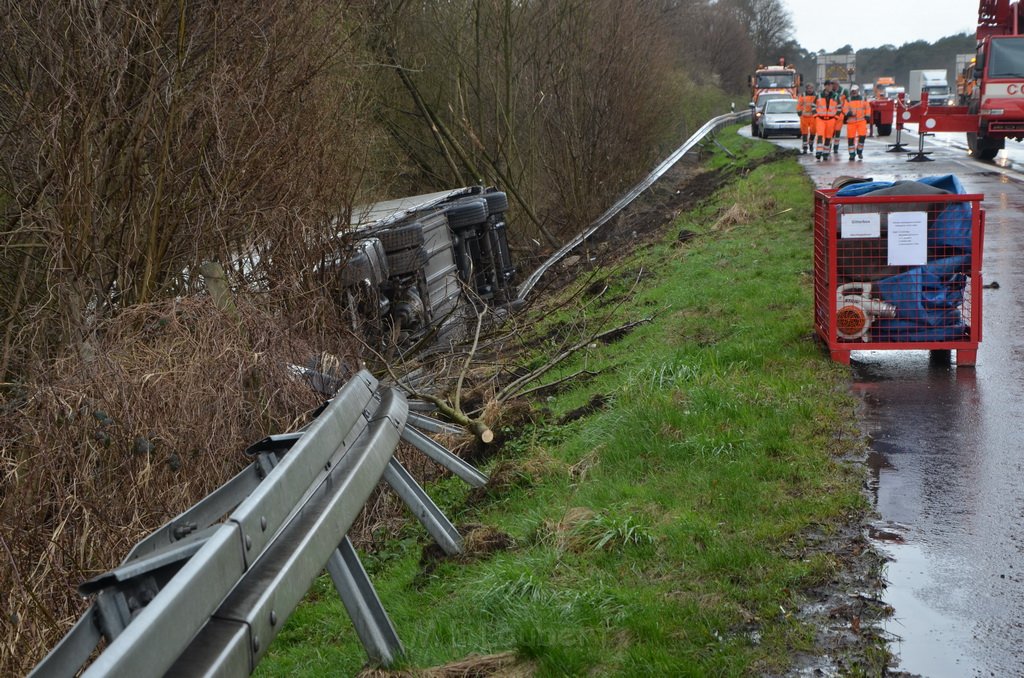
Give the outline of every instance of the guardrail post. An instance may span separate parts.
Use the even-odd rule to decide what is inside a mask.
[[[476,487],[488,482],[485,475],[409,425],[407,402],[397,390],[381,389],[369,373],[362,372],[341,388],[328,406],[303,431],[269,436],[245,450],[255,461],[226,484],[139,542],[120,566],[81,585],[78,591],[95,599],[73,629],[34,670],[32,676],[212,675],[242,676],[252,672],[317,575],[326,567],[370,660],[386,667],[405,654],[401,642],[346,532],[382,479],[388,483],[447,554],[461,553],[462,539],[455,527],[393,455],[402,438]],[[450,431],[450,425],[416,414],[415,422],[437,431]],[[103,638],[107,646],[88,663]]]
[[[396,458],[392,458],[384,474],[384,479],[425,527],[440,547],[449,555],[461,553],[461,535],[444,514]]]
[[[407,426],[401,433],[401,438],[411,444],[439,464],[450,470],[468,484],[474,487],[481,487],[487,483],[487,477],[470,465],[434,441],[418,431]]]
[[[339,594],[369,659],[387,667],[404,654],[404,648],[350,540],[347,534],[328,560],[326,568]]]

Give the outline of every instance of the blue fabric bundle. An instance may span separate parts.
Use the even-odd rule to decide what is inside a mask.
[[[929,211],[928,232],[929,263],[877,281],[875,288],[880,297],[897,308],[896,318],[878,318],[872,329],[872,337],[880,341],[943,341],[964,339],[967,330],[961,310],[966,282],[971,270],[971,238],[972,218],[971,203],[948,203],[936,215]],[[963,186],[954,174],[921,178],[914,182],[867,182],[848,185],[836,192],[837,197],[868,196],[879,192],[883,195],[922,195],[922,202],[927,202],[927,196],[939,193],[966,194]],[[879,204],[879,211],[885,212],[885,204]],[[924,184],[919,189],[915,184]]]
[[[889,341],[942,341],[963,339],[966,333],[966,326],[961,311],[964,298],[965,284],[970,271],[970,255],[960,255],[928,263],[924,266],[913,268],[875,283],[875,290],[883,300],[894,305],[897,309],[896,318],[878,318],[872,328],[872,335],[876,340]]]

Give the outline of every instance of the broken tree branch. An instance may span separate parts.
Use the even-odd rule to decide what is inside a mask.
[[[583,369],[582,370],[558,379],[552,382],[544,384],[518,392],[517,396],[521,398],[530,395],[542,392],[555,387],[559,385],[585,375],[588,376],[597,376],[600,372]]]
[[[629,322],[625,324],[596,334],[567,348],[543,365],[514,381],[502,389],[495,397],[496,402],[503,403],[520,394],[520,389],[527,384],[537,379],[580,350],[591,344],[613,335],[628,331],[640,325],[652,322],[655,317],[652,316]]]

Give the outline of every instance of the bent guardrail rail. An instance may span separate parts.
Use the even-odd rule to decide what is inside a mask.
[[[327,569],[371,661],[387,666],[404,653],[400,641],[346,533],[378,483],[384,479],[412,511],[446,553],[460,553],[462,542],[457,530],[393,455],[400,440],[405,440],[473,486],[485,485],[487,477],[440,445],[408,425],[412,422],[427,430],[450,430],[449,425],[410,411],[403,394],[380,384],[363,370],[343,386],[318,417],[302,431],[267,437],[245,450],[255,461],[231,480],[136,545],[119,567],[79,586],[80,594],[94,596],[90,608],[30,676],[75,676],[85,667],[84,676],[199,675],[249,675],[320,572]],[[88,664],[102,639],[107,646]]]
[[[688,152],[708,135],[727,125],[736,123],[750,117],[750,110],[727,114],[713,118],[706,123],[641,181],[631,189],[601,215],[585,230],[553,254],[522,283],[517,292],[516,301],[523,301],[549,269],[603,226],[641,194],[674,165]]]

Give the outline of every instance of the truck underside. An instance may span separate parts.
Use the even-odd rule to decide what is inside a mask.
[[[508,247],[505,216],[509,204],[505,192],[478,186],[379,203],[363,211],[349,233],[342,235],[342,252],[329,268],[338,272],[339,296],[351,315],[355,330],[378,350],[387,350],[390,346],[407,347],[427,336],[454,341],[460,340],[468,322],[484,306],[503,306],[515,297],[515,270]]]

